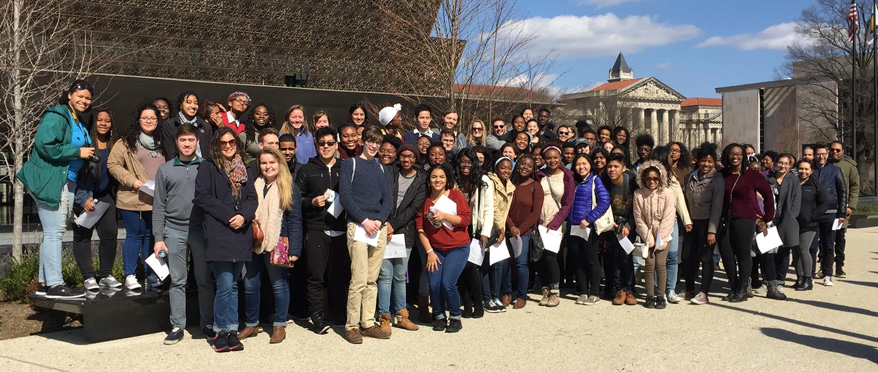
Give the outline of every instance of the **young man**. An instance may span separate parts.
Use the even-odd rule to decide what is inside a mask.
[[[562,154],[563,158],[564,166],[571,170],[572,164],[574,158],[576,154],[575,149],[576,145],[571,142],[562,142]]]
[[[597,145],[597,137],[594,131],[591,126],[587,126],[583,131],[580,131],[580,135],[584,140],[588,142],[590,148],[594,149]]]
[[[610,194],[611,206],[617,227],[614,231],[603,233],[600,238],[606,243],[608,248],[604,255],[604,265],[607,291],[616,294],[612,305],[635,305],[637,301],[634,295],[634,267],[632,255],[625,252],[619,242],[617,234],[626,237],[633,243],[635,239],[633,208],[633,198],[634,192],[638,187],[635,175],[626,171],[624,154],[613,153],[607,156],[606,173],[600,178]]]
[[[442,129],[440,133],[441,143],[446,152],[447,157],[452,157],[456,153],[454,152],[455,136],[454,132],[448,129]]]
[[[403,142],[406,143],[416,144],[418,138],[422,136],[428,136],[433,143],[438,143],[440,140],[439,134],[431,129],[430,125],[432,122],[432,111],[429,106],[422,104],[415,108],[416,127],[403,136]]]
[[[296,183],[300,190],[303,199],[301,202],[305,224],[305,236],[304,254],[306,258],[307,298],[313,332],[324,335],[330,328],[324,317],[324,287],[327,283],[329,312],[333,320],[339,321],[345,318],[345,302],[350,274],[350,264],[346,246],[346,218],[344,210],[334,217],[330,212],[331,204],[340,202],[338,195],[341,161],[335,157],[338,146],[335,130],[329,126],[317,130],[314,135],[317,156],[313,157],[298,172]],[[327,279],[327,272],[332,275]]]
[[[196,155],[203,159],[210,159],[210,153],[209,148],[213,135],[213,129],[198,116],[199,100],[195,92],[185,91],[180,94],[178,98],[178,106],[180,110],[176,116],[172,116],[161,125],[161,136],[166,162],[175,158],[177,154],[176,139],[176,130],[182,125],[186,123],[193,125],[197,131],[198,141],[199,145],[196,149]]]
[[[347,319],[345,338],[352,344],[361,344],[364,336],[382,339],[390,338],[390,334],[380,329],[374,318],[377,299],[377,280],[383,260],[386,242],[386,222],[394,206],[394,201],[386,169],[375,159],[383,138],[381,131],[376,127],[370,127],[363,132],[364,150],[360,156],[345,160],[342,164],[339,192],[342,204],[347,212],[347,245],[351,260],[351,280],[348,292]],[[359,229],[367,237],[375,237],[377,242],[370,244],[357,239]]]
[[[602,143],[610,142],[612,134],[612,129],[608,126],[605,125],[598,128],[598,138],[601,144]]]
[[[827,145],[819,144],[815,146],[816,168],[814,172],[822,193],[826,196],[826,200],[830,207],[822,216],[818,217],[819,243],[819,249],[821,257],[821,269],[815,277],[819,279],[822,278],[824,286],[834,286],[832,281],[836,235],[836,231],[832,229],[835,219],[839,219],[844,223],[846,216],[847,202],[845,184],[841,169],[837,166],[828,162],[828,154]],[[816,264],[816,250],[812,242],[811,252]]]
[[[251,102],[250,97],[246,92],[237,91],[230,94],[227,101],[228,109],[222,117],[224,126],[229,127],[239,136],[244,132],[245,125],[241,120],[244,114],[248,108]]]
[[[567,124],[563,124],[558,127],[558,138],[560,142],[565,143],[570,142],[572,143],[576,136],[576,133],[572,125]]]
[[[641,134],[636,137],[635,140],[638,158],[637,162],[634,164],[635,172],[639,171],[640,165],[647,160],[652,151],[655,144],[654,140],[652,136],[648,134]]]
[[[509,141],[509,131],[507,130],[507,126],[503,120],[496,117],[492,122],[492,129],[491,134],[487,135],[485,143],[487,148],[493,151],[499,151],[501,147]]]
[[[293,179],[296,180],[297,172],[301,167],[298,162],[296,157],[297,143],[292,135],[288,134],[282,134],[279,139],[279,148],[284,156]]]
[[[814,161],[814,150],[813,148],[809,146],[810,147],[805,147],[802,152],[802,159],[805,159]]]
[[[192,258],[191,262],[198,288],[200,323],[204,336],[209,339],[214,337],[213,329],[215,285],[211,278],[211,269],[205,258],[206,250],[202,225],[204,218],[204,211],[199,207],[194,206],[195,181],[201,159],[195,152],[199,146],[198,129],[190,123],[184,123],[176,129],[176,148],[177,156],[159,167],[156,174],[153,213],[153,231],[155,239],[154,253],[158,256],[160,251],[164,251],[167,255],[171,283],[169,291],[172,329],[163,342],[168,345],[178,343],[183,337],[183,330],[186,326],[186,288],[188,272],[187,260],[191,249]]]
[[[839,141],[833,141],[830,146],[830,161],[841,169],[842,175],[845,182],[845,188],[847,192],[845,215],[846,221],[841,229],[836,232],[835,247],[835,270],[837,278],[845,278],[846,274],[843,270],[845,255],[847,221],[855,208],[857,208],[860,189],[860,180],[856,162],[849,157],[845,156],[844,145]]]
[[[538,111],[537,120],[539,125],[542,130],[554,131],[554,125],[551,119],[551,115],[550,111],[546,108],[540,108]]]

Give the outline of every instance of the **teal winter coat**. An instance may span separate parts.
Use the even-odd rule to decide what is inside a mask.
[[[34,139],[34,145],[30,157],[16,176],[37,200],[53,208],[58,208],[61,198],[61,191],[67,178],[69,164],[80,157],[80,152],[79,148],[71,144],[73,123],[70,114],[70,109],[65,105],[59,105],[48,108],[43,114]]]

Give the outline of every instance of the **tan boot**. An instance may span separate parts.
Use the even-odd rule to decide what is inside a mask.
[[[270,344],[275,344],[280,343],[284,340],[286,335],[285,328],[286,327],[280,326],[275,326],[274,325],[272,334],[270,338]]]
[[[549,307],[555,307],[559,305],[560,303],[560,295],[559,290],[551,290],[550,293],[546,306]]]
[[[415,324],[409,320],[409,314],[407,309],[404,309],[397,312],[394,324],[398,327],[406,330],[415,331],[420,328]]]
[[[418,296],[418,302],[419,322],[427,324],[432,323],[432,315],[429,309],[429,296]]]
[[[251,337],[255,337],[260,331],[261,329],[257,326],[247,326],[239,332],[238,333],[238,338],[241,340]]]
[[[542,287],[542,297],[539,303],[539,306],[546,306],[548,302],[550,294],[550,291],[548,287]]]
[[[390,334],[392,333],[391,324],[392,319],[390,314],[381,314],[379,320],[379,327],[382,331],[388,333],[386,334]]]

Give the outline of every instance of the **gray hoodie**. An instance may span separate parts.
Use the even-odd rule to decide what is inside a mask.
[[[177,157],[161,165],[156,174],[153,211],[153,232],[156,242],[163,242],[166,227],[182,231],[189,231],[192,227],[201,228],[204,217],[203,209],[194,206],[195,181],[198,173],[198,169],[202,159],[197,157],[187,165],[180,161],[178,157]]]
[[[684,192],[690,215],[693,220],[703,220],[708,219],[708,232],[716,234],[722,212],[725,183],[723,178],[714,167],[706,174],[700,178],[698,168],[692,172],[686,177],[684,187]]]

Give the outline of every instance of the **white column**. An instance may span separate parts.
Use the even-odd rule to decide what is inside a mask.
[[[662,110],[661,115],[662,115],[661,120],[661,139],[660,144],[663,145],[668,144],[670,136],[670,131],[669,110]]]
[[[650,133],[654,138],[654,139],[658,140],[659,130],[658,115],[657,117],[658,112],[654,109],[650,109]]]
[[[678,135],[679,126],[678,119],[678,110],[671,110],[670,113],[671,114],[670,119],[671,129],[669,133],[670,137],[669,141],[678,141],[683,142],[684,137]]]
[[[646,124],[646,110],[641,108],[636,108],[637,115],[637,119],[636,121],[629,130],[633,133],[635,132],[642,131]]]

